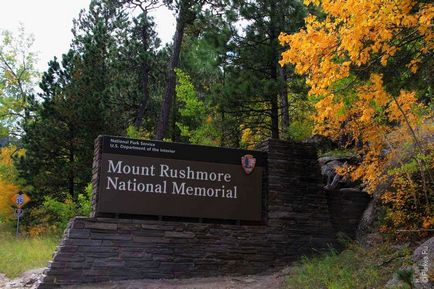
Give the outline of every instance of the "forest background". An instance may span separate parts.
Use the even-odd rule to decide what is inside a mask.
[[[378,230],[394,238],[405,238],[409,236],[397,234],[398,230],[417,230],[413,237],[426,237],[434,227],[434,153],[433,96],[434,6],[430,1],[388,0],[357,1],[329,0],[318,1],[278,0],[239,1],[235,0],[121,0],[95,0],[74,19],[73,39],[69,50],[59,59],[53,58],[43,74],[36,70],[31,37],[22,29],[18,36],[2,30],[0,41],[0,134],[3,140],[0,155],[0,223],[13,228],[14,220],[10,197],[20,190],[28,194],[33,201],[27,205],[23,220],[26,234],[32,236],[63,231],[71,216],[88,214],[90,210],[90,185],[94,140],[102,134],[238,148],[254,148],[255,144],[268,138],[302,141],[321,136],[333,142],[334,154],[351,154],[358,159],[357,164],[340,167],[339,174],[360,183],[368,193],[375,195],[381,209]],[[176,29],[172,43],[162,46],[149,11],[165,4],[176,16]]]

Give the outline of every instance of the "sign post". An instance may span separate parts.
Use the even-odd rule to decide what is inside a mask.
[[[23,209],[19,208],[18,208],[16,209],[15,210],[15,215],[17,219],[16,234],[17,238],[19,234],[19,227],[20,219],[23,214]]]
[[[16,208],[14,211],[17,219],[16,233],[16,237],[18,237],[19,233],[19,229],[20,219],[21,218],[23,214],[23,210],[22,207],[30,201],[30,199],[26,194],[21,191],[18,192],[18,193],[14,195],[11,199]]]

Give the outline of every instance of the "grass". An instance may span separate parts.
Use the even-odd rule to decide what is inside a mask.
[[[322,256],[311,258],[305,258],[294,267],[287,279],[286,285],[285,289],[347,289],[384,288],[388,280],[392,279],[394,273],[399,272],[400,266],[411,264],[410,257],[411,253],[407,246],[398,248],[388,245],[382,245],[368,250],[356,244],[350,244],[347,249],[340,253],[332,251]],[[400,287],[393,287],[404,289],[411,288],[407,285],[400,285]]]
[[[59,239],[58,237],[49,236],[34,238],[26,238],[22,237],[16,238],[14,234],[0,227],[0,273],[4,273],[9,278],[14,278],[20,275],[24,272],[28,270],[47,266],[47,262],[51,259],[53,253],[58,243]]]

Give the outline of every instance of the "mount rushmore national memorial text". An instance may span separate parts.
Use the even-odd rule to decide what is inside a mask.
[[[130,139],[107,136],[99,137],[100,149],[97,155],[95,182],[98,201],[96,208],[97,214],[109,213],[120,214],[169,216],[176,217],[189,217],[219,219],[260,221],[262,213],[263,152],[190,145]]]

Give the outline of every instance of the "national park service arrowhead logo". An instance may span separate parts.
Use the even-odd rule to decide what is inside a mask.
[[[247,154],[241,158],[241,161],[242,167],[247,175],[249,175],[254,170],[256,163],[256,158],[253,157],[253,155]]]

